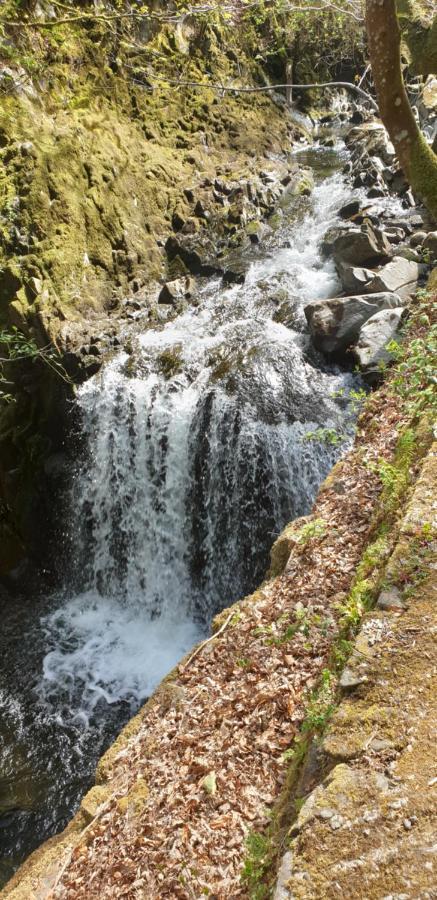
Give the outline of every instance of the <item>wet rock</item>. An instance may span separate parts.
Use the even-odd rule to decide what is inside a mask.
[[[347,263],[359,266],[376,264],[391,258],[392,252],[390,244],[382,231],[370,225],[365,225],[359,230],[352,230],[340,236],[334,241],[333,254],[336,263]]]
[[[386,345],[395,338],[406,310],[401,306],[390,309],[383,309],[371,317],[361,328],[357,345],[353,348],[353,355],[363,374],[373,381],[379,378],[381,374],[381,367],[391,361],[392,357]]]
[[[361,208],[361,204],[358,199],[354,199],[349,202],[339,209],[339,216],[344,219],[348,219],[358,214]]]
[[[405,232],[402,228],[393,227],[391,228],[385,229],[384,233],[389,241],[393,244],[397,244],[402,242],[405,238]]]
[[[419,268],[417,262],[403,258],[402,256],[396,256],[386,265],[378,271],[366,286],[366,290],[370,293],[385,291],[391,291],[395,292],[404,299],[408,299],[414,292],[416,288],[419,275]]]
[[[345,235],[351,230],[351,226],[345,225],[341,226],[334,226],[328,229],[328,230],[325,234],[321,244],[321,251],[324,256],[327,257],[332,255],[335,242],[339,236]]]
[[[174,306],[192,297],[194,289],[194,279],[187,277],[183,277],[167,282],[162,288],[157,299],[159,304],[166,304]]]
[[[243,284],[245,280],[245,272],[243,267],[233,266],[225,270],[223,274],[223,282],[226,284]]]
[[[395,294],[388,292],[383,292],[370,295],[360,295],[348,297],[316,301],[307,305],[304,310],[314,344],[322,352],[330,354],[341,354],[357,341],[363,325],[377,313],[382,310],[387,310],[401,306],[401,298]]]
[[[270,227],[264,223],[257,221],[251,221],[246,228],[246,232],[252,244],[259,244],[267,237],[273,232]]]

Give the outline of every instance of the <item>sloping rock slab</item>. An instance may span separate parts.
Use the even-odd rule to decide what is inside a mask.
[[[388,310],[402,306],[402,300],[398,295],[390,292],[378,293],[315,301],[307,305],[304,310],[313,342],[317,349],[324,353],[333,354],[341,354],[358,340],[362,327],[369,319],[382,310]]]
[[[336,264],[344,263],[359,266],[376,264],[391,259],[392,255],[391,245],[382,231],[369,225],[365,225],[359,230],[352,230],[338,236],[333,245],[333,253]]]
[[[400,256],[396,256],[376,274],[366,285],[365,291],[371,293],[383,291],[395,291],[403,300],[407,300],[415,292],[419,275],[419,267],[417,262],[406,259]]]
[[[361,328],[358,343],[352,352],[363,374],[374,378],[381,374],[381,365],[386,364],[393,358],[387,348],[387,344],[394,339],[399,328],[405,311],[402,307],[391,309],[383,309],[371,317]]]

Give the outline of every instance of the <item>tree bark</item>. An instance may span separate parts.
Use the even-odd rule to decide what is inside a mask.
[[[370,57],[373,76],[377,93],[380,115],[393,143],[399,162],[412,188],[423,200],[437,218],[437,156],[428,145],[418,126],[408,99],[402,75],[401,60],[401,34],[397,16],[395,0],[366,0],[366,24]]]

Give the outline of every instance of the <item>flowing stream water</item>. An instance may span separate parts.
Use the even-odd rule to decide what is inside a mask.
[[[346,433],[350,416],[346,395],[356,382],[353,375],[326,365],[310,346],[302,308],[308,300],[335,295],[338,288],[333,262],[322,258],[319,243],[351,191],[341,172],[344,151],[315,150],[301,154],[316,169],[316,186],[311,198],[284,199],[282,220],[263,246],[241,254],[247,265],[246,284],[225,289],[219,279],[199,284],[196,304],[167,325],[152,330],[142,327],[141,314],[125,336],[125,347],[77,392],[83,447],[72,480],[67,544],[69,564],[62,595],[36,598],[4,608],[2,641],[4,684],[0,693],[1,783],[6,800],[0,806],[1,875],[5,880],[30,850],[65,825],[92,779],[97,759],[121,727],[175,663],[207,632],[213,614],[253,589],[263,579],[271,544],[286,522],[309,511],[318,488],[343,447],[306,437],[320,428]]]

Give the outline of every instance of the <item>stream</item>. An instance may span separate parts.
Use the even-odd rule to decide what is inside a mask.
[[[347,394],[357,385],[356,376],[329,365],[310,346],[303,309],[307,301],[335,295],[339,288],[333,262],[320,255],[320,242],[328,227],[337,221],[337,210],[351,197],[351,186],[341,172],[347,157],[341,143],[335,150],[318,147],[295,154],[317,174],[312,197],[283,198],[281,219],[263,244],[241,253],[247,268],[245,284],[224,288],[221,279],[199,282],[195,305],[162,328],[143,328],[141,315],[125,329],[120,350],[77,393],[82,449],[72,477],[66,540],[66,567],[63,591],[54,596],[27,596],[19,603],[3,603],[1,645],[3,681],[0,687],[0,882],[5,882],[30,851],[66,825],[93,779],[97,760],[166,673],[207,632],[214,614],[255,588],[265,575],[271,545],[286,523],[309,511],[321,483],[350,439],[352,416]],[[307,437],[322,427],[343,435],[335,444]]]

